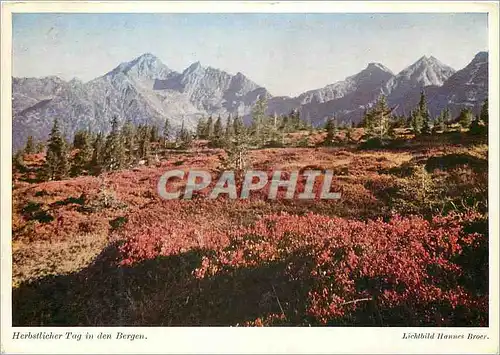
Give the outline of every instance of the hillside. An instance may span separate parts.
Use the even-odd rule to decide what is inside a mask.
[[[324,139],[325,132],[300,132],[286,136],[289,147],[250,150],[248,158],[253,169],[265,171],[269,177],[275,169],[285,172],[328,169],[335,172],[330,190],[342,193],[339,200],[313,200],[287,199],[281,188],[276,200],[267,199],[269,185],[252,193],[249,199],[207,198],[219,175],[225,154],[223,150],[208,147],[205,141],[195,141],[190,149],[160,149],[157,163],[93,176],[81,176],[60,181],[36,182],[31,179],[44,161],[44,153],[27,155],[24,169],[13,173],[13,326],[285,326],[488,326],[488,291],[487,147],[483,140],[461,131],[400,141],[394,148],[367,150],[358,145],[364,130],[356,129],[352,134],[352,143],[337,147],[313,146]],[[164,171],[202,169],[211,172],[212,184],[196,193],[191,200],[162,200],[157,193],[158,180]],[[311,146],[294,147],[306,135]],[[303,176],[299,180],[299,191],[306,185]],[[343,139],[347,132],[337,132],[338,140]],[[408,134],[402,130],[397,132],[402,137]]]

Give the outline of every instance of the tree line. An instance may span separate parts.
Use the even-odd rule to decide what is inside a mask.
[[[242,118],[237,115],[233,117],[229,114],[225,120],[219,115],[216,120],[211,115],[207,119],[201,118],[197,125],[195,135],[198,139],[208,140],[210,146],[218,148],[223,148],[231,146],[236,136],[240,136],[244,134],[248,140],[248,144],[257,147],[261,147],[267,145],[284,145],[285,134],[305,130],[313,130],[312,122],[302,119],[298,110],[292,110],[289,114],[281,115],[266,115],[267,105],[267,100],[261,97],[256,103],[252,111],[250,125],[245,125]]]
[[[101,132],[96,133],[89,130],[79,130],[75,132],[72,144],[68,143],[63,136],[57,119],[55,119],[46,147],[42,142],[35,144],[33,137],[28,137],[25,147],[14,156],[15,167],[22,168],[24,155],[46,151],[45,162],[39,173],[40,180],[58,180],[84,174],[98,175],[103,172],[129,168],[139,164],[150,164],[158,155],[159,150],[163,148],[186,149],[190,147],[194,139],[207,140],[210,147],[224,149],[227,153],[223,165],[237,169],[243,169],[247,166],[246,157],[248,149],[252,148],[285,146],[285,136],[290,133],[307,130],[311,132],[316,129],[308,118],[303,119],[298,110],[292,110],[289,114],[279,115],[266,115],[267,103],[266,98],[259,98],[253,108],[249,124],[244,123],[242,117],[228,115],[224,120],[220,115],[215,119],[211,116],[199,119],[194,133],[186,128],[183,122],[175,134],[170,122],[167,118],[161,130],[155,125],[142,124],[135,126],[129,118],[120,128],[118,117],[112,118],[110,131],[106,136]],[[382,141],[395,138],[395,128],[409,128],[415,136],[436,134],[446,132],[449,126],[455,122],[473,134],[487,134],[488,120],[488,100],[483,103],[480,114],[475,116],[469,108],[463,108],[457,119],[452,119],[449,109],[445,108],[437,117],[431,118],[427,105],[426,94],[422,91],[418,105],[406,116],[398,116],[393,114],[394,109],[389,107],[385,96],[381,96],[373,107],[365,111],[359,127],[363,127],[366,141]],[[338,130],[345,130],[344,142],[353,142],[354,125],[350,122],[339,125],[335,116],[327,119],[323,128],[326,132],[322,145],[333,145],[338,143]],[[299,146],[309,146],[308,137],[306,134],[298,143]]]
[[[398,116],[393,114],[394,108],[390,108],[387,103],[385,96],[380,96],[374,107],[366,111],[363,116],[360,126],[364,128],[367,139],[376,139],[381,140],[395,138],[395,128],[408,128],[415,136],[428,135],[447,132],[453,124],[457,124],[463,129],[467,129],[470,134],[487,135],[488,125],[488,100],[484,100],[479,114],[475,116],[470,108],[463,108],[457,118],[452,118],[449,108],[445,108],[435,117],[431,117],[427,104],[427,99],[423,90],[417,107],[411,110],[408,116]]]
[[[163,128],[160,133],[159,128],[154,125],[142,124],[137,126],[133,125],[132,120],[127,120],[121,127],[116,116],[112,119],[110,132],[106,135],[101,132],[94,133],[90,130],[76,130],[71,144],[63,137],[58,119],[55,118],[46,146],[41,142],[35,145],[33,137],[28,137],[25,147],[14,155],[14,166],[21,169],[24,165],[24,155],[45,152],[45,161],[38,173],[38,178],[45,181],[62,179],[87,174],[98,175],[104,172],[118,170],[131,167],[140,164],[148,164],[152,162],[153,157],[157,157],[157,152],[160,147],[185,148],[191,144],[192,134],[184,126],[184,122],[173,138],[174,131],[168,119],[165,120]]]

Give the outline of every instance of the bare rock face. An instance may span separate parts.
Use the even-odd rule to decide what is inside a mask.
[[[396,99],[403,96],[406,93],[415,89],[419,89],[429,86],[441,86],[449,77],[455,73],[454,69],[442,63],[434,57],[429,57],[423,56],[416,62],[399,73],[386,84],[383,90],[384,94]]]
[[[456,115],[464,107],[470,107],[477,111],[481,106],[483,102],[488,96],[488,52],[479,52],[467,66],[453,74],[437,91],[435,98],[432,102],[434,110],[440,110],[448,106]]]

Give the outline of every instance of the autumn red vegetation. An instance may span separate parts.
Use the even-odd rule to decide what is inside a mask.
[[[200,168],[211,171],[214,184],[217,180],[223,151],[199,145],[190,150],[167,153],[157,165],[93,176],[83,176],[67,180],[35,183],[29,181],[29,173],[13,175],[13,325],[243,325],[488,326],[487,146],[471,144],[425,144],[397,149],[365,151],[354,148],[277,148],[250,151],[252,168],[266,171],[279,170],[332,169],[335,174],[331,190],[343,193],[340,200],[286,200],[282,189],[275,201],[267,200],[267,188],[252,193],[249,200],[231,200],[221,195],[217,200],[204,199],[210,188],[196,194],[192,200],[161,200],[156,191],[157,180],[166,170]],[[27,165],[35,166],[43,157],[27,157]],[[302,179],[297,190],[304,189]]]

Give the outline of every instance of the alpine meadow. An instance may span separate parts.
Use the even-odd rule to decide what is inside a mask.
[[[487,18],[486,14],[224,14],[165,14],[146,18],[147,14],[15,14],[13,20],[12,137],[12,326],[248,326],[489,327],[488,135],[489,128]]]

